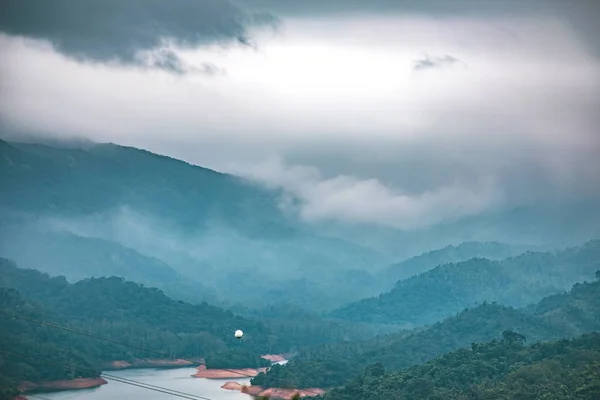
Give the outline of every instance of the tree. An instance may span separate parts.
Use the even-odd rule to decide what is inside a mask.
[[[368,376],[377,377],[381,376],[385,374],[385,369],[382,363],[378,362],[377,363],[370,365],[365,368],[365,375]]]
[[[525,343],[526,339],[526,337],[518,333],[511,330],[505,330],[502,334],[503,340],[508,343],[511,344],[519,344],[521,345]]]
[[[598,270],[597,272],[596,270],[595,276],[597,280],[600,280],[600,270]]]

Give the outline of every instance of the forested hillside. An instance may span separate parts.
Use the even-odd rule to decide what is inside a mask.
[[[536,302],[544,297],[567,290],[574,283],[593,279],[596,271],[600,269],[600,240],[593,240],[583,245],[556,252],[528,252],[519,256],[498,261],[476,258],[463,262],[442,265],[422,274],[398,282],[392,290],[379,296],[362,300],[343,307],[333,312],[331,316],[354,321],[404,324],[408,327],[433,323],[467,307],[472,307],[485,301],[496,301],[502,304],[519,307]]]
[[[342,343],[349,344],[359,343],[364,339],[398,332],[400,327],[388,324],[372,324],[331,319],[325,318],[321,315],[293,305],[281,304],[282,305],[269,306],[258,310],[239,308],[234,308],[235,312],[248,318],[260,321],[281,336],[292,337],[300,345],[289,350],[294,351],[324,343]]]
[[[195,305],[171,299],[155,288],[151,288],[116,277],[86,279],[70,285],[63,276],[52,278],[38,271],[19,269],[8,260],[0,259],[0,286],[17,290],[26,300],[41,304],[46,312],[57,321],[74,325],[83,330],[110,337],[121,342],[142,345],[151,349],[162,349],[172,357],[201,356],[227,349],[238,347],[242,344],[233,337],[232,332],[243,327],[249,341],[245,346],[256,352],[268,351],[268,328],[260,323],[235,315],[231,312],[204,303]],[[130,349],[117,348],[113,345],[100,343],[105,349],[104,358],[108,360],[139,356],[150,357],[151,353],[139,354]]]
[[[575,399],[595,400],[600,398],[600,333],[587,334],[575,339],[538,343],[528,346],[524,344],[525,337],[514,331],[505,331],[500,339],[485,343],[474,343],[469,347],[443,355],[423,365],[415,366],[398,373],[385,373],[382,364],[375,364],[365,369],[361,377],[355,379],[343,388],[330,391],[323,396],[327,400],[345,400],[350,398],[358,400],[421,399],[479,399],[547,399],[552,400]]]
[[[556,339],[575,336],[594,331],[600,331],[600,279],[594,282],[575,285],[570,292],[544,299],[536,305],[521,310],[496,304],[488,303],[461,312],[456,315],[427,327],[423,327],[411,332],[403,332],[356,343],[318,345],[301,351],[298,356],[284,366],[275,366],[266,374],[261,374],[252,380],[253,384],[264,386],[283,384],[293,387],[322,387],[343,385],[350,379],[360,373],[368,364],[381,363],[387,370],[398,370],[429,361],[445,353],[469,346],[473,343],[487,341],[497,338],[504,330],[514,330],[526,336],[531,341]]]
[[[142,358],[206,358],[206,362],[213,367],[240,368],[264,366],[265,361],[260,358],[262,354],[293,351],[306,346],[323,343],[333,343],[343,340],[358,340],[375,335],[378,331],[376,327],[324,320],[313,314],[295,314],[293,323],[287,324],[293,310],[281,311],[279,321],[274,313],[269,319],[243,317],[226,310],[206,304],[192,304],[171,299],[159,290],[116,277],[87,279],[71,284],[63,277],[52,277],[38,271],[19,268],[9,260],[0,258],[0,287],[2,291],[0,306],[0,326],[11,326],[0,333],[0,348],[26,354],[41,355],[51,360],[72,362],[77,368],[75,375],[89,376],[106,364],[118,360],[130,361]],[[72,376],[58,368],[53,374],[46,374],[46,367],[40,368],[40,361],[1,356],[5,363],[15,374],[4,372],[3,378],[11,381],[11,388],[21,379],[50,380]],[[103,341],[10,317],[14,315],[92,333],[126,345],[121,345]],[[234,338],[233,331],[241,328],[245,334],[241,341]],[[51,352],[58,355],[50,357]]]
[[[340,340],[358,340],[373,336],[381,331],[376,327],[324,320],[311,313],[295,314],[295,324],[290,326],[278,321],[276,314],[269,319],[261,318],[256,313],[250,318],[239,316],[230,311],[206,304],[192,304],[171,299],[159,290],[115,277],[88,279],[70,285],[64,277],[52,277],[38,271],[19,268],[9,260],[0,258],[0,286],[15,289],[26,299],[43,304],[44,308],[55,317],[65,322],[90,324],[86,329],[102,332],[108,332],[113,336],[123,335],[124,340],[143,341],[147,347],[168,349],[172,356],[186,356],[204,355],[231,348],[242,348],[253,351],[257,354],[261,352],[285,352],[309,345],[321,343],[333,343]],[[231,336],[235,329],[243,329],[246,337],[242,343]],[[278,317],[285,321],[292,311]],[[187,346],[184,338],[188,333],[191,345]],[[156,335],[147,334],[156,330]]]
[[[26,318],[48,321],[51,317],[38,305],[27,301],[15,290],[0,286],[0,356],[0,400],[10,400],[19,393],[18,388],[19,384],[24,381],[36,382],[50,380],[71,379],[81,377],[95,377],[100,375],[100,364],[104,356],[97,351],[102,348],[102,343],[91,342],[89,338],[75,335],[67,335],[62,331],[54,330],[44,326],[34,325],[22,320],[8,317],[2,313],[15,313]],[[72,364],[72,368],[65,368]]]

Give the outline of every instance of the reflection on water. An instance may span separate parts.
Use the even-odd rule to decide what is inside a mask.
[[[192,395],[200,396],[216,400],[250,400],[251,396],[235,391],[224,390],[219,387],[228,381],[235,381],[249,386],[250,379],[242,377],[234,379],[212,380],[190,377],[197,371],[193,368],[183,368],[181,369],[147,369],[116,371],[108,372],[112,375],[162,387]],[[94,389],[68,391],[42,394],[44,398],[55,400],[146,400],[157,400],[178,399],[178,397],[114,381],[107,381],[110,383]]]

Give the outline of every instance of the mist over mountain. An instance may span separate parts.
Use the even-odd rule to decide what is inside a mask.
[[[118,270],[121,276],[143,282],[161,282],[161,288],[176,275],[181,283],[197,283],[198,300],[210,295],[212,289],[218,289],[219,301],[259,305],[277,300],[282,291],[298,291],[297,302],[308,295],[306,307],[334,305],[361,294],[373,293],[366,280],[353,281],[353,274],[369,275],[369,271],[384,261],[376,252],[346,240],[319,235],[285,214],[278,207],[278,194],[236,177],[205,169],[140,150],[108,144],[82,149],[50,147],[46,145],[1,142],[3,163],[0,181],[5,189],[2,198],[2,249],[7,255],[28,267],[39,268],[75,279],[90,276],[104,276]],[[170,281],[168,290],[180,298],[185,290]],[[333,289],[319,288],[319,284],[335,281],[342,284]]]
[[[89,277],[105,277],[114,276],[125,277],[135,282],[158,288],[174,294],[175,298],[194,302],[203,301],[216,302],[218,297],[213,289],[202,284],[199,280],[187,279],[163,261],[154,257],[144,255],[133,249],[123,246],[116,242],[97,238],[80,236],[65,232],[52,232],[36,230],[33,226],[11,225],[3,225],[0,230],[3,239],[0,245],[0,254],[15,261],[23,268],[43,270],[48,274],[65,276],[70,282],[76,282]]]
[[[134,368],[152,366],[148,347],[164,349],[168,358],[193,357],[207,368],[259,368],[281,357],[290,359],[286,366],[276,365],[254,378],[252,392],[273,393],[276,386],[323,388],[325,399],[465,399],[600,399],[600,351],[598,334],[566,339],[600,330],[600,134],[600,0],[173,0],[0,0],[0,387],[0,400],[19,400],[24,388],[63,378],[68,386],[75,377],[99,379],[101,370],[121,359]],[[66,335],[18,316],[86,330],[142,346],[131,351]],[[7,349],[36,355],[55,365],[47,366],[7,353]],[[559,341],[528,346],[526,340]],[[241,341],[232,335],[234,328],[244,330]]]
[[[440,249],[430,251],[389,266],[381,273],[381,279],[385,279],[392,282],[396,282],[428,271],[440,265],[468,260],[474,258],[484,258],[492,260],[499,260],[518,255],[534,248],[534,246],[518,245],[509,245],[504,243],[490,242],[464,242],[457,246],[450,245]]]
[[[387,228],[309,224],[284,205],[291,198],[281,189],[267,188],[245,179],[203,168],[143,150],[111,144],[57,145],[0,141],[2,166],[0,176],[3,192],[0,199],[2,244],[0,248],[4,255],[29,268],[37,268],[75,280],[85,277],[109,276],[116,271],[125,278],[158,286],[174,297],[192,301],[208,300],[231,306],[235,304],[259,308],[280,302],[300,305],[308,309],[324,310],[379,293],[389,287],[390,278],[397,279],[408,272],[393,273],[394,267],[386,267],[396,260],[436,247],[442,248],[463,239],[513,239],[503,248],[485,250],[486,244],[465,244],[457,248],[460,256],[446,249],[421,266],[412,266],[414,274],[444,263],[480,256],[498,259],[541,245],[554,248],[587,236],[600,229],[591,210],[571,204],[560,214],[535,207],[523,217],[524,210],[504,213],[503,224],[492,223],[494,214],[458,221],[453,225],[410,231]],[[558,226],[568,212],[573,214],[573,219]]]

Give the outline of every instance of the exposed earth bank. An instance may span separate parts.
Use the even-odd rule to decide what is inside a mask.
[[[207,369],[205,365],[200,365],[197,369],[196,373],[191,376],[196,378],[215,379],[233,379],[243,377],[254,377],[260,373],[265,372],[267,368],[260,368],[256,369],[252,368],[232,369]],[[285,355],[273,354],[261,355],[261,358],[271,361],[273,363],[277,363],[286,361]]]
[[[35,383],[27,381],[22,383],[19,388],[23,394],[35,391],[56,391],[80,389],[86,389],[98,387],[108,383],[107,381],[102,378],[98,377],[96,378],[79,378],[71,380],[65,380],[42,382]]]
[[[269,354],[261,356],[262,358],[272,362],[275,363],[286,361],[285,355],[278,355]]]
[[[251,368],[239,369],[207,369],[203,364],[197,368],[197,372],[191,376],[196,378],[217,379],[227,379],[245,377],[254,377],[261,372],[265,372],[267,368],[261,368],[255,369]]]
[[[204,364],[204,359],[198,358],[195,363],[191,361],[180,359],[138,359],[130,362],[118,360],[103,366],[103,369],[112,370],[132,369],[153,368],[178,368],[191,367],[200,364]]]
[[[250,386],[242,385],[237,382],[228,382],[221,386],[223,389],[239,391],[257,397],[265,396],[274,399],[292,400],[294,396],[307,397],[312,397],[326,393],[323,389],[318,388],[296,389],[291,389],[273,388],[265,389],[259,386]]]
[[[233,379],[243,377],[254,377],[268,368],[218,369],[207,369],[202,358],[188,360],[178,359],[138,359],[131,361],[116,360],[101,367],[105,370],[141,369],[148,368],[185,368],[199,365],[196,373],[191,376],[196,378],[215,379]],[[66,380],[39,382],[23,382],[19,388],[24,395],[37,391],[44,392],[95,388],[108,383],[105,379],[99,377],[95,378],[79,378],[71,380]],[[324,393],[323,389],[266,389],[256,386],[243,386],[236,382],[228,382],[222,386],[224,389],[240,391],[255,396],[269,396],[272,398],[291,399],[296,393],[303,397]],[[274,363],[286,362],[285,355],[274,354],[268,354],[261,357]],[[19,396],[13,400],[27,400],[27,397]]]
[[[228,390],[239,391],[255,397],[260,397],[265,396],[272,399],[293,400],[295,396],[306,397],[313,397],[325,393],[325,390],[318,388],[296,389],[270,388],[266,389],[259,386],[243,385],[233,380],[222,385],[221,388]],[[268,369],[264,368],[255,369],[251,368],[239,369],[208,369],[203,365],[197,367],[197,373],[191,376],[198,378],[215,379],[232,379],[242,377],[253,377]],[[279,363],[284,362],[288,359],[283,355],[276,355],[268,354],[261,357],[274,363]]]

